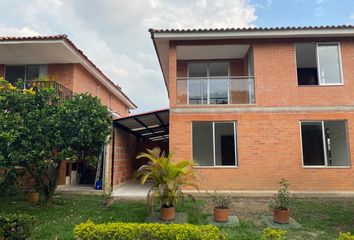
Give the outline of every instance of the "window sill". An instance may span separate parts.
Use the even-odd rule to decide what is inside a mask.
[[[303,166],[304,169],[349,169],[352,167],[350,166]]]
[[[238,166],[195,166],[192,168],[199,169],[238,169]]]
[[[315,85],[296,85],[299,87],[333,87],[344,86],[344,83],[340,83],[342,84],[331,84]]]

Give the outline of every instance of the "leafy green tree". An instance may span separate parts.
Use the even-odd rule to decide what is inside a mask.
[[[41,89],[35,92],[31,89],[20,90],[4,80],[0,80],[0,142],[5,143],[0,145],[0,168],[5,170],[5,175],[13,172],[30,174],[35,180],[37,189],[44,192],[47,203],[51,202],[56,187],[61,161],[68,158],[72,160],[81,160],[93,164],[97,162],[97,157],[102,146],[106,142],[111,130],[111,117],[107,108],[101,105],[99,99],[88,94],[79,94],[70,99],[60,100],[53,89]]]

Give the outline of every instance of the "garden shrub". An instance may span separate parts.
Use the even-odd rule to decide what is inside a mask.
[[[91,221],[77,225],[74,230],[75,238],[79,240],[102,240],[106,239],[119,240],[192,240],[217,240],[224,239],[223,235],[217,227],[209,225],[176,224],[140,223],[122,223],[122,222],[102,224],[95,224]]]
[[[34,227],[35,221],[35,217],[27,215],[28,214],[9,214],[5,215],[1,215],[0,218],[0,239],[14,239],[18,240],[27,239],[31,236],[32,231]]]
[[[354,240],[354,235],[353,235],[349,232],[345,233],[340,233],[338,238],[336,239],[339,240]]]
[[[286,239],[285,236],[287,232],[285,230],[269,228],[270,227],[263,229],[262,238],[260,239],[265,240],[282,240]]]

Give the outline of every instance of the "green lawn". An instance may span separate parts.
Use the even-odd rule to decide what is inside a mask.
[[[18,212],[37,216],[38,220],[33,239],[73,239],[73,229],[75,225],[90,219],[97,223],[121,221],[126,222],[144,222],[147,216],[147,210],[144,202],[117,202],[110,208],[103,207],[102,202],[102,197],[94,196],[58,196],[54,205],[50,207],[39,207],[29,205],[26,201],[3,198],[0,199],[0,214]],[[334,240],[340,231],[350,231],[354,233],[354,199],[319,200],[309,199],[304,200],[296,200],[293,211],[293,216],[304,228],[297,230],[288,231],[288,239],[315,239]],[[228,234],[228,239],[260,239],[260,234],[264,226],[257,221],[259,217],[264,213],[254,213],[254,221],[250,220],[241,220],[241,226],[222,230]],[[198,200],[197,205],[188,200],[184,205],[177,206],[178,211],[182,210],[188,212],[188,222],[195,224],[206,224],[205,206],[206,200]]]

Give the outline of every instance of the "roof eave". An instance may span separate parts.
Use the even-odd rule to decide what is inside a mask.
[[[262,38],[291,38],[314,37],[349,37],[354,36],[354,28],[331,28],[327,29],[300,29],[278,30],[251,30],[253,31],[246,30],[224,31],[162,31],[158,31],[150,30],[153,39],[157,38],[173,40],[185,40],[220,39],[229,38],[229,39]]]
[[[158,58],[158,60],[160,67],[163,77],[165,86],[167,90],[168,98],[169,96],[169,91],[167,81],[166,79],[167,77],[164,71],[161,60],[157,47],[157,45],[155,39],[154,34],[151,30],[150,28],[149,31],[151,35],[151,39],[152,39],[155,51],[156,54]]]

